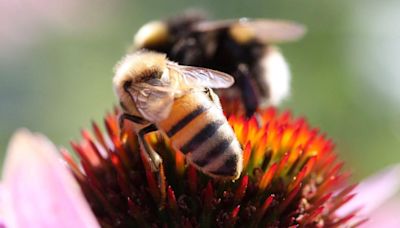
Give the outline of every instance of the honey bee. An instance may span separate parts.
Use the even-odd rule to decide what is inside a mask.
[[[302,37],[305,32],[304,26],[291,21],[260,19],[249,19],[245,18],[229,20],[210,21],[201,13],[191,11],[163,21],[152,21],[141,27],[135,35],[133,45],[136,50],[143,48],[167,54],[168,58],[183,65],[198,66],[221,71],[232,75],[235,79],[234,86],[226,90],[217,90],[219,94],[231,101],[240,100],[244,107],[247,116],[251,116],[258,108],[262,108],[272,105],[277,105],[289,95],[290,85],[290,71],[288,65],[280,51],[274,44],[284,42],[294,41]]]
[[[140,51],[128,55],[117,64],[113,81],[114,89],[119,99],[123,112],[120,118],[120,125],[126,118],[134,123],[134,128],[138,136],[142,152],[151,163],[153,171],[157,171],[162,161],[160,157],[146,141],[144,137],[147,133],[158,130],[169,138],[173,148],[182,152],[185,156],[186,160],[204,173],[214,177],[229,179],[238,179],[242,170],[242,149],[232,129],[224,115],[218,98],[211,88],[227,88],[233,84],[234,80],[230,75],[217,71],[204,68],[180,65],[168,60],[165,54],[146,51]]]

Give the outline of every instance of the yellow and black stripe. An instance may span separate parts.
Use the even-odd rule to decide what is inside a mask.
[[[228,177],[232,177],[236,178],[241,172],[242,158],[242,150],[238,142],[232,129],[220,109],[204,94],[189,94],[175,100],[170,116],[162,122],[158,123],[158,127],[162,129],[171,140],[172,145],[186,155],[188,160],[204,172],[215,176]]]
[[[167,133],[168,137],[172,137],[179,131],[201,114],[206,111],[206,107],[202,105],[201,105],[192,111],[180,120],[174,125],[171,128]]]

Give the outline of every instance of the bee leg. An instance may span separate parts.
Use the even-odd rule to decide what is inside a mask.
[[[151,124],[141,129],[138,134],[140,146],[142,147],[144,154],[145,157],[150,161],[150,165],[153,172],[158,172],[159,170],[160,165],[162,162],[162,160],[158,153],[153,150],[153,149],[148,143],[145,139],[145,135],[148,133],[158,130],[156,126],[153,124]]]
[[[129,120],[135,123],[142,124],[144,124],[148,122],[149,121],[147,121],[141,117],[133,115],[127,114],[128,113],[124,113],[120,115],[119,120],[119,126],[121,130],[123,127],[123,123],[125,119]]]
[[[126,119],[132,122],[139,124],[145,124],[149,122],[139,116],[132,115],[125,113],[124,113],[119,116],[119,122],[120,134],[120,138],[122,138],[123,131],[124,127],[124,120]]]
[[[257,91],[254,84],[252,82],[252,76],[250,70],[249,70],[247,65],[243,64],[239,64],[239,65],[236,71],[235,70],[235,75],[237,79],[237,84],[239,87],[241,91],[241,95],[246,111],[246,115],[247,117],[251,117],[255,112],[259,104],[258,96],[257,95]]]
[[[154,124],[150,124],[139,131],[138,135],[140,145],[144,152],[144,157],[145,155],[146,159],[150,161],[151,168],[154,172],[158,171],[159,165],[161,164],[162,160],[158,154],[151,147],[144,138],[144,136],[148,133],[158,130],[156,126]],[[141,117],[124,113],[119,117],[119,123],[120,129],[123,129],[123,123],[125,119],[126,119],[135,123],[140,124],[144,124],[149,122],[147,121]]]

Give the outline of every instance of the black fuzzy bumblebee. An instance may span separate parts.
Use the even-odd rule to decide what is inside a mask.
[[[134,49],[146,49],[166,53],[169,59],[184,65],[198,66],[218,70],[232,75],[235,79],[235,83],[233,87],[218,92],[223,99],[234,102],[241,99],[247,116],[251,116],[258,108],[279,104],[289,93],[290,85],[290,73],[288,65],[277,47],[272,44],[293,41],[302,37],[305,32],[303,25],[288,21],[261,19],[246,19],[248,18],[214,21],[209,21],[202,13],[187,12],[163,21],[152,21],[141,27],[134,37]]]

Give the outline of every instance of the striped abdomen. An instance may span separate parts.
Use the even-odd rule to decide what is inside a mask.
[[[239,176],[242,170],[242,150],[231,127],[223,114],[221,109],[214,104],[205,94],[190,94],[176,100],[173,106],[170,116],[165,120],[158,124],[159,128],[164,131],[171,140],[172,145],[186,155],[187,160],[193,164],[203,172],[210,175],[235,179]]]

